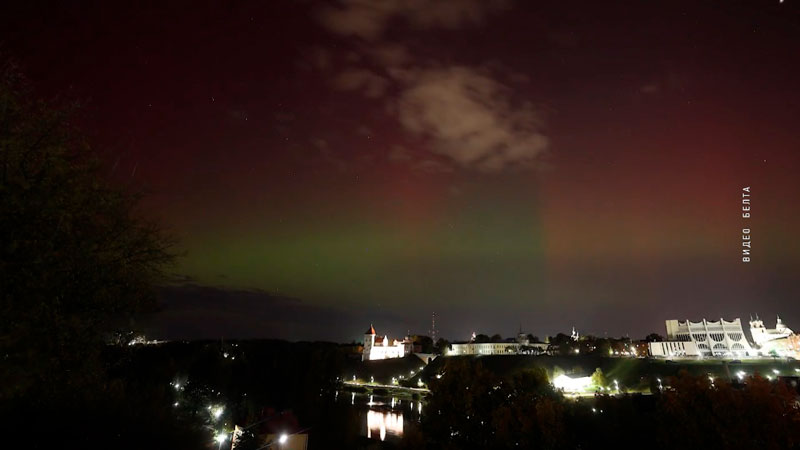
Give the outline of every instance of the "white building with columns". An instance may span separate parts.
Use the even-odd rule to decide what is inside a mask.
[[[749,321],[752,344],[748,339],[744,332],[739,318],[729,321],[722,319],[715,321],[702,320],[698,322],[671,320],[666,321],[667,341],[649,343],[649,352],[652,357],[700,357],[737,358],[775,355],[780,356],[793,356],[797,354],[793,339],[796,335],[777,317],[776,328],[766,328],[761,320],[757,317]]]
[[[661,357],[725,357],[738,358],[757,355],[757,351],[750,345],[744,332],[739,317],[730,322],[720,317],[720,321],[709,321],[705,319],[698,322],[671,320],[666,320],[666,330],[667,334],[665,342],[654,342],[649,344],[650,356]]]

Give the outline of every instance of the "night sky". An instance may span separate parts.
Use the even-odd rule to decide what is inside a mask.
[[[40,96],[78,98],[85,104],[76,120],[102,155],[115,181],[150,194],[142,211],[175,233],[185,254],[174,269],[181,281],[163,291],[164,312],[143,319],[154,336],[174,338],[269,337],[347,341],[359,338],[372,321],[380,334],[427,333],[434,310],[440,335],[465,340],[472,331],[511,336],[520,328],[541,337],[571,330],[611,336],[664,333],[664,319],[735,318],[757,313],[772,327],[777,313],[795,330],[800,329],[800,88],[800,1],[650,2],[346,0],[334,3],[302,1],[151,2],[148,6],[107,2],[16,2],[0,7],[0,52],[17,60]],[[752,263],[741,262],[742,227],[752,228]],[[741,219],[742,187],[752,186],[752,219]]]

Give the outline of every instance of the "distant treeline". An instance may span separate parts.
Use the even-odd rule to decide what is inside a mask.
[[[552,389],[543,368],[526,369],[503,377],[485,367],[479,358],[448,359],[441,369],[442,377],[430,379],[431,392],[420,430],[404,434],[404,445],[408,448],[449,449],[504,449],[508,448],[571,449],[645,448],[660,449],[791,449],[800,447],[800,413],[796,388],[783,381],[771,381],[758,376],[748,378],[745,383],[735,383],[682,373],[665,381],[668,387],[651,395],[600,396],[586,400],[571,401]]]

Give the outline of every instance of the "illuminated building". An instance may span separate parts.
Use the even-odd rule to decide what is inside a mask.
[[[766,328],[761,320],[757,317],[749,321],[751,337],[753,342],[749,342],[742,328],[740,319],[712,321],[703,320],[699,322],[666,320],[667,341],[663,342],[653,342],[648,344],[650,355],[656,357],[703,357],[734,358],[762,356],[790,356],[797,357],[800,353],[797,337],[778,317],[775,328]]]
[[[570,377],[564,374],[562,374],[554,378],[552,383],[555,388],[571,393],[588,391],[594,386],[592,381],[591,376],[575,377]]]
[[[468,342],[466,343],[457,343],[451,344],[451,349],[447,352],[447,356],[468,355],[492,355],[517,354],[520,352],[521,344],[516,342],[511,343],[507,342],[485,343]]]
[[[649,351],[651,356],[658,357],[695,357],[700,356],[696,343],[689,341],[667,341],[663,342],[653,342],[649,343]]]
[[[754,344],[758,347],[762,347],[769,342],[786,338],[794,334],[792,330],[787,327],[781,320],[779,315],[776,320],[776,327],[772,329],[765,328],[762,319],[761,321],[757,315],[754,321],[751,317],[750,324],[750,329]]]
[[[374,328],[371,324],[370,327],[364,334],[364,344],[362,354],[362,361],[373,360],[380,360],[394,358],[401,358],[408,354],[412,353],[413,349],[413,343],[407,338],[401,341],[395,340],[390,341],[387,336],[377,336]]]
[[[800,349],[798,346],[798,336],[782,322],[779,316],[776,319],[776,324],[775,328],[766,328],[761,320],[756,316],[755,320],[750,320],[750,329],[754,344],[760,354],[766,356],[791,356],[797,358],[800,354]]]
[[[475,337],[473,332],[473,337],[470,342],[460,343],[452,343],[449,351],[447,351],[446,356],[470,355],[507,355],[524,353],[528,352],[535,353],[545,353],[548,348],[548,344],[542,343],[531,343],[527,335],[520,331],[516,339],[512,341],[478,343],[474,341]]]
[[[748,342],[741,325],[741,321],[738,317],[732,321],[727,321],[722,318],[718,321],[709,321],[705,319],[699,322],[671,320],[666,320],[667,341],[650,343],[649,348],[651,356],[676,357],[688,356],[711,357],[742,357],[758,354]]]

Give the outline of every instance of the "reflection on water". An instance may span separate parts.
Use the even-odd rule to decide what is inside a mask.
[[[368,438],[379,437],[381,441],[385,440],[387,434],[398,437],[402,437],[403,433],[403,414],[394,412],[370,410],[367,413],[367,428],[366,430]]]
[[[361,431],[361,436],[371,439],[383,441],[391,441],[403,438],[404,430],[408,432],[408,427],[415,427],[419,420],[422,412],[422,401],[404,400],[394,397],[348,392],[350,396],[349,403],[358,413]]]

